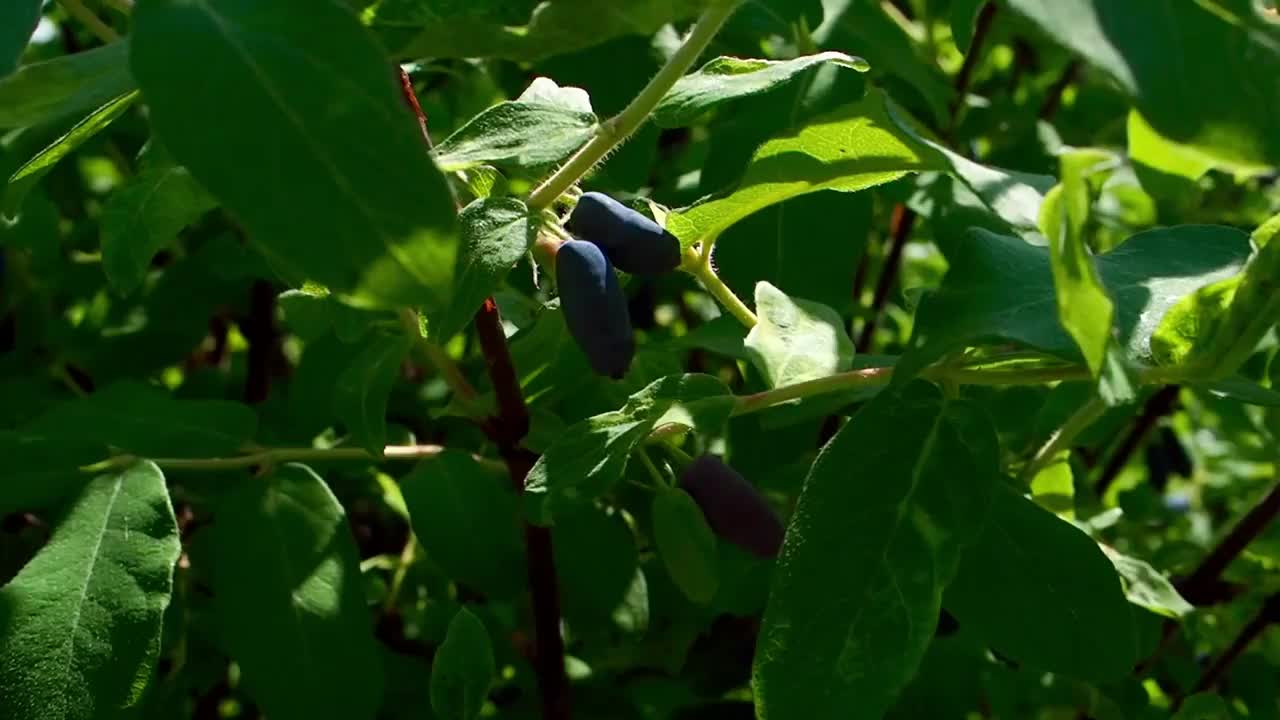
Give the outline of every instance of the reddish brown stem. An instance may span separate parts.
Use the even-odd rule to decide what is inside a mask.
[[[888,254],[878,279],[872,305],[856,345],[857,351],[863,354],[870,349],[881,316],[889,294],[898,276],[903,252],[912,230],[916,217],[916,213],[904,205],[900,204],[895,207],[891,224],[891,239]]]
[[[1264,603],[1258,612],[1245,626],[1229,646],[1204,672],[1193,689],[1192,694],[1209,690],[1216,686],[1226,672],[1245,651],[1269,626],[1277,621],[1277,614],[1280,614],[1280,594],[1272,594]],[[1183,698],[1180,696],[1174,704],[1174,711],[1180,706]]]
[[[1081,65],[1079,59],[1073,59],[1068,64],[1053,85],[1049,88],[1046,98],[1039,111],[1039,117],[1044,120],[1051,120],[1060,108],[1065,90],[1077,79]]]
[[[571,716],[569,684],[565,667],[563,639],[560,630],[561,616],[552,542],[549,529],[523,522],[534,631],[534,664],[544,720],[568,720]],[[498,447],[516,491],[522,494],[527,476],[537,459],[535,454],[520,446],[529,429],[529,414],[512,360],[496,302],[490,296],[474,315],[473,321],[497,401],[498,413],[484,423],[485,433]],[[431,143],[425,118],[406,72],[399,69],[400,85],[406,102],[417,118],[428,147]]]
[[[981,51],[987,39],[998,8],[994,2],[988,2],[981,9],[975,24],[974,33],[969,50],[966,54],[961,67],[954,79],[953,83],[956,94],[951,103],[948,130],[949,135],[958,119],[971,83],[973,72],[981,55]]]
[[[245,403],[255,405],[266,401],[269,395],[274,371],[274,364],[279,348],[280,337],[275,324],[276,294],[274,288],[267,281],[258,280],[253,283],[250,290],[249,312],[244,322],[242,330],[248,345],[247,369],[243,394]]]
[[[1192,604],[1204,604],[1204,600],[1219,595],[1216,590],[1223,572],[1244,550],[1248,545],[1270,526],[1280,512],[1280,482],[1270,490],[1260,503],[1253,507],[1214,548],[1191,574],[1177,584],[1178,591]]]

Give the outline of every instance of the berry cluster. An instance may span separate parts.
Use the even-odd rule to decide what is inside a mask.
[[[674,271],[681,264],[681,249],[678,239],[649,218],[602,193],[589,192],[582,195],[564,227],[575,237],[562,244],[556,254],[556,274],[562,309],[570,334],[587,356],[594,371],[601,375],[620,380],[628,371],[635,353],[635,344],[626,299],[614,271],[615,267],[631,274],[656,275]]]

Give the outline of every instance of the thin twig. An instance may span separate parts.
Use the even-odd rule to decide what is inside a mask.
[[[1277,483],[1259,503],[1248,511],[1245,515],[1185,579],[1176,583],[1177,590],[1191,603],[1197,605],[1203,604],[1216,595],[1215,590],[1224,571],[1249,545],[1267,529],[1280,513],[1280,483]]]
[[[1270,625],[1276,623],[1280,612],[1280,594],[1273,594],[1266,599],[1256,615],[1244,627],[1229,646],[1204,672],[1195,685],[1191,694],[1207,691],[1216,686],[1224,674],[1252,643],[1260,637]],[[1171,709],[1175,712],[1181,706],[1184,696],[1179,694]]]
[[[197,458],[147,458],[135,455],[120,455],[100,463],[83,468],[84,472],[96,473],[127,466],[142,460],[149,460],[165,470],[188,471],[216,471],[245,469],[291,462],[303,462],[308,463],[346,461],[415,460],[437,456],[446,450],[442,445],[422,445],[386,446],[380,459],[362,448],[350,447],[326,448],[273,448],[259,450],[231,457]],[[477,461],[492,467],[501,467],[495,460],[475,456]]]
[[[1146,437],[1160,418],[1172,412],[1176,403],[1179,390],[1177,386],[1171,385],[1156,392],[1145,404],[1143,410],[1110,457],[1095,486],[1095,493],[1100,498],[1104,496],[1115,479],[1134,453],[1142,444]]]
[[[119,33],[107,24],[79,0],[58,0],[70,16],[82,24],[95,36],[103,42],[109,44],[120,39]]]
[[[909,239],[916,217],[915,212],[903,204],[894,207],[892,223],[891,238],[888,254],[878,279],[872,304],[868,316],[859,336],[856,347],[858,353],[867,353],[871,347],[878,324],[893,285],[897,279],[905,246]]]
[[[1046,97],[1038,113],[1039,118],[1043,120],[1051,120],[1060,109],[1065,91],[1071,84],[1075,82],[1080,72],[1081,64],[1080,59],[1072,59],[1067,65],[1052,86],[1048,89]]]
[[[988,2],[981,9],[976,21],[973,37],[960,69],[954,79],[955,97],[952,99],[946,135],[950,136],[953,131],[965,102],[971,82],[973,72],[981,55],[980,51],[985,44],[997,11],[997,5],[993,2]]]
[[[1041,471],[1055,462],[1058,454],[1067,449],[1077,437],[1105,412],[1107,406],[1099,397],[1092,397],[1052,434],[1049,439],[1035,454],[1023,469],[1022,476],[1023,482],[1029,484]]]

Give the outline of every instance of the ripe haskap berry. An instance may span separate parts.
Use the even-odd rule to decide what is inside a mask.
[[[588,192],[581,197],[566,223],[566,227],[571,233],[600,247],[617,268],[632,274],[660,274],[674,271],[681,263],[681,249],[678,239],[649,218],[602,193]]]
[[[628,305],[609,260],[594,244],[572,239],[560,246],[556,256],[557,283],[566,324],[572,337],[587,356],[594,372],[620,380],[628,371],[635,352],[635,343],[628,311]]]
[[[756,488],[731,467],[714,456],[704,454],[685,468],[680,477],[680,486],[692,497],[702,510],[712,530],[720,537],[760,557],[773,557],[777,555],[783,542],[784,528],[779,518]]]

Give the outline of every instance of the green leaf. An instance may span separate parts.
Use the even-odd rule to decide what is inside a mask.
[[[0,78],[10,74],[17,66],[39,20],[43,0],[12,0],[0,8],[0,48]]]
[[[977,408],[964,401],[948,402],[934,386],[918,381],[899,391],[886,391],[869,402],[831,440],[813,464],[790,523],[778,563],[756,653],[753,682],[760,717],[857,719],[881,717],[914,674],[934,634],[944,588],[955,572],[962,549],[979,535],[998,473],[998,444],[993,428]]]
[[[349,11],[336,3],[287,0],[265,4],[243,0],[212,0],[200,3],[157,0],[140,4],[134,16],[132,68],[150,106],[153,129],[176,158],[243,223],[251,241],[289,281],[314,280],[364,306],[413,305],[441,308],[450,296],[456,248],[455,212],[445,180],[426,153],[419,127],[404,102],[382,49]]]
[[[1162,136],[1144,119],[1139,111],[1130,111],[1127,122],[1127,135],[1129,156],[1137,167],[1194,181],[1200,178],[1217,164],[1215,157],[1195,148],[1181,145]]]
[[[401,2],[383,2],[368,15],[370,25],[381,32],[387,45],[401,57],[493,57],[520,60],[532,60],[582,49],[625,35],[651,35],[667,23],[692,18],[707,4],[707,0],[629,0],[626,4],[603,11],[590,0],[553,0],[537,3],[526,0],[484,0],[462,3],[442,3],[409,0]]]
[[[392,387],[399,376],[402,362],[410,349],[410,338],[401,335],[379,336],[369,342],[355,359],[336,380],[333,398],[334,412],[347,428],[353,443],[380,457],[386,444],[386,425],[387,403]]]
[[[28,191],[34,185],[60,161],[107,127],[129,109],[138,98],[138,93],[134,91],[114,99],[95,110],[18,169],[9,179],[4,196],[4,213],[11,217],[17,216]]]
[[[357,549],[342,508],[322,479],[306,466],[288,463],[265,478],[244,478],[219,504],[213,530],[213,602],[221,638],[241,670],[245,689],[267,715],[284,720],[332,717],[373,719],[379,706],[382,692],[382,668],[369,624]]]
[[[527,253],[536,235],[538,224],[521,201],[509,198],[490,198],[472,202],[459,213],[461,240],[455,273],[455,291],[444,310],[428,324],[429,331],[436,342],[445,342],[463,329],[487,297],[500,287],[509,272]]]
[[[904,380],[947,353],[984,341],[1015,341],[1064,358],[1078,358],[1078,350],[1057,319],[1053,281],[1047,250],[1015,238],[975,229],[957,243],[955,256],[940,289],[924,296],[917,311],[914,330],[908,350],[896,368],[895,379]],[[1248,254],[1248,237],[1235,229],[1217,226],[1186,225],[1147,231],[1133,236],[1110,252],[1096,258],[1098,272],[1116,306],[1115,329],[1118,341],[1131,361],[1149,361],[1153,358],[1151,336],[1163,316],[1178,300],[1201,287],[1237,274]]]
[[[1177,365],[1190,364],[1199,368],[1212,380],[1222,380],[1234,373],[1255,350],[1263,337],[1280,318],[1280,294],[1276,279],[1280,274],[1280,242],[1272,242],[1280,231],[1280,216],[1275,216],[1254,231],[1251,239],[1256,248],[1242,274],[1203,288],[1183,299],[1168,312],[1151,340],[1157,359],[1163,364]]]
[[[1063,327],[1076,342],[1092,374],[1096,377],[1101,373],[1108,343],[1114,314],[1114,306],[1103,286],[1085,237],[1085,233],[1093,200],[1088,177],[1096,166],[1111,160],[1111,154],[1102,151],[1085,149],[1069,151],[1060,157],[1062,181],[1048,194],[1040,213],[1040,225],[1047,239],[1059,319]]]
[[[588,622],[606,619],[623,605],[636,576],[638,557],[635,539],[621,513],[608,514],[595,506],[586,506],[580,511],[559,518],[551,531],[558,587],[564,616],[573,624],[578,619]]]
[[[1226,702],[1221,696],[1213,693],[1203,692],[1188,696],[1171,720],[1231,720],[1234,716]]]
[[[151,677],[160,645],[161,621],[171,596],[174,567],[181,550],[177,526],[163,475],[153,463],[141,463],[89,481],[56,528],[49,542],[0,593],[0,687],[0,716],[40,720],[122,718],[124,710],[138,702]]]
[[[451,621],[444,641],[436,652],[432,664],[430,684],[430,698],[432,710],[441,720],[472,720],[479,716],[487,697],[488,689],[495,675],[496,667],[490,636],[484,625],[477,617],[464,607],[459,610]]]
[[[958,49],[962,52],[967,53],[973,38],[976,21],[987,0],[956,0],[950,4],[949,20],[953,38]]]
[[[781,387],[832,375],[847,370],[851,367],[855,349],[839,314],[830,308],[807,300],[790,298],[769,283],[761,282],[756,286],[755,299],[758,321],[745,338],[745,350],[770,387]]]
[[[136,86],[129,72],[128,63],[129,41],[123,40],[105,46],[54,59],[22,66],[15,73],[0,79],[0,128],[21,128],[65,119],[101,106],[111,100],[134,90]]]
[[[622,409],[590,417],[567,428],[560,437],[539,459],[526,478],[525,496],[543,496],[534,520],[550,525],[555,515],[586,503],[606,492],[621,478],[633,449],[659,424],[674,423],[705,430],[721,428],[727,420],[734,401],[727,387],[717,379],[709,375],[689,374],[668,376],[655,381],[628,399]]]
[[[1138,111],[1160,135],[1243,168],[1280,164],[1280,94],[1275,93],[1275,78],[1280,75],[1280,47],[1256,3],[1170,3],[1165,0],[1070,0],[1047,2],[1036,0],[1011,0],[1010,7],[1035,23],[1052,38],[1112,77],[1135,101]]]
[[[560,89],[550,81],[540,84],[536,80],[524,96],[514,101],[503,102],[482,112],[439,144],[434,154],[440,169],[449,172],[490,164],[504,170],[535,175],[565,160],[594,135],[599,122],[586,99],[570,105],[564,100],[563,91],[572,90],[585,94],[575,88]],[[550,83],[554,90],[547,88],[545,83]]]
[[[175,240],[179,232],[216,206],[216,202],[184,167],[168,163],[144,169],[113,192],[104,204],[100,220],[103,269],[108,279],[119,292],[127,294],[137,289],[144,279],[155,254]]]
[[[54,505],[73,494],[92,478],[81,472],[80,467],[101,461],[104,457],[104,449],[90,441],[86,442],[69,434],[48,436],[23,432],[0,431],[0,457],[4,457],[4,471],[0,481],[0,517],[12,512],[41,510]]]
[[[662,99],[652,114],[653,122],[662,127],[679,127],[691,124],[703,114],[733,100],[764,93],[783,87],[802,77],[805,71],[819,65],[828,64],[865,72],[869,67],[864,59],[833,51],[803,56],[784,61],[722,57],[709,61],[697,71],[681,78]]]
[[[526,587],[524,573],[511,570],[524,567],[524,550],[519,528],[519,501],[506,474],[483,465],[470,455],[459,451],[446,451],[438,456],[425,460],[400,483],[415,534],[431,558],[451,579],[493,597],[514,597]]]
[[[654,543],[666,569],[678,588],[692,601],[701,605],[709,604],[715,597],[719,584],[716,538],[699,506],[687,492],[678,488],[659,488],[653,500],[652,515]]]
[[[966,551],[960,569],[946,593],[946,605],[964,627],[971,627],[1001,653],[1033,668],[1096,681],[1116,680],[1130,672],[1136,659],[1136,638],[1132,614],[1114,567],[1094,541],[1074,526],[1041,508],[1004,484],[997,493],[981,539]]]
[[[679,237],[684,246],[712,242],[730,226],[761,209],[799,195],[828,189],[852,192],[889,182],[913,171],[940,169],[940,165],[928,156],[925,148],[896,128],[888,113],[886,94],[871,89],[863,99],[816,118],[804,127],[768,141],[756,150],[738,187],[727,195],[667,215],[667,228]]]
[[[1214,397],[1231,399],[1243,403],[1265,407],[1280,408],[1280,390],[1273,381],[1273,388],[1264,387],[1239,376],[1235,376],[1222,380],[1206,384],[1196,383],[1195,387],[1204,390]]]
[[[1098,545],[1114,566],[1122,582],[1125,594],[1129,602],[1159,615],[1174,619],[1179,619],[1194,611],[1194,607],[1183,598],[1168,579],[1145,561],[1123,554],[1104,544]]]
[[[24,428],[30,433],[50,438],[62,438],[78,444],[97,444],[148,457],[215,457],[238,452],[253,436],[257,427],[257,417],[252,409],[240,403],[226,401],[177,399],[159,387],[135,381],[121,381],[87,396],[53,408]]]

